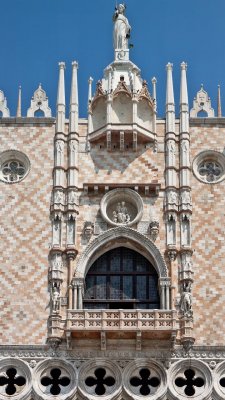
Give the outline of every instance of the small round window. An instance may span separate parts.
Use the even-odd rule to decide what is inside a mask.
[[[198,169],[199,174],[205,182],[209,182],[208,183],[217,181],[223,173],[223,169],[219,163],[213,160],[206,160],[208,161],[204,161],[199,164]]]
[[[30,164],[29,160],[26,155],[18,151],[14,150],[10,150],[4,152],[0,154],[0,179],[5,182],[8,183],[16,183],[22,181],[28,173],[30,168]]]
[[[225,158],[223,154],[215,151],[209,150],[211,151],[206,151],[202,152],[198,155],[196,157],[193,162],[193,171],[196,177],[202,182],[211,184],[213,183],[217,183],[221,181],[225,178]]]

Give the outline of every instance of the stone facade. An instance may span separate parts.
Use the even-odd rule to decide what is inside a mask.
[[[225,159],[224,148],[225,118],[215,116],[208,93],[202,88],[198,92],[189,115],[186,73],[187,64],[181,63],[180,115],[176,119],[173,89],[172,64],[167,64],[166,114],[164,119],[157,119],[156,78],[152,79],[152,90],[141,77],[139,68],[129,60],[128,38],[130,28],[123,5],[119,5],[114,15],[114,43],[120,44],[115,49],[115,60],[105,69],[103,79],[97,83],[95,94],[92,96],[92,78],[89,79],[88,118],[79,120],[77,62],[72,62],[72,79],[68,121],[66,115],[64,72],[65,64],[59,62],[59,77],[56,118],[52,117],[45,91],[40,87],[36,90],[26,117],[21,117],[21,92],[18,101],[17,117],[11,117],[4,94],[0,90],[0,149],[1,249],[0,254],[1,288],[0,399],[29,400],[67,399],[76,400],[101,398],[105,400],[151,399],[172,400],[178,399],[217,400],[225,399],[225,352],[223,315],[225,298],[224,289],[224,205]],[[205,119],[197,117],[202,110],[209,114]],[[42,116],[37,119],[36,112],[42,112]]]

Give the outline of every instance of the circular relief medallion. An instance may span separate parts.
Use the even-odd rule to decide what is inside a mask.
[[[193,162],[193,171],[198,180],[205,183],[217,183],[221,181],[225,178],[225,158],[223,154],[219,152],[210,150],[208,151],[204,151],[196,156]]]
[[[25,177],[28,173],[30,169],[30,163],[28,157],[23,153],[16,150],[9,150],[0,154],[0,178],[3,182],[8,183],[10,184],[19,182],[25,178]]]
[[[113,226],[130,226],[140,221],[143,213],[143,203],[140,195],[136,192],[130,189],[114,189],[109,192],[102,198],[100,206],[101,213],[104,220],[109,224]]]

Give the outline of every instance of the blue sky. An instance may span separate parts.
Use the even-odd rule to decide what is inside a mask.
[[[115,0],[0,0],[1,10],[1,44],[0,87],[6,95],[11,114],[15,115],[16,109],[18,86],[22,84],[22,110],[25,115],[34,91],[41,82],[49,98],[49,103],[54,115],[56,99],[58,75],[58,61],[66,61],[66,81],[67,115],[69,98],[71,73],[71,62],[76,59],[79,63],[79,82],[80,116],[86,117],[88,82],[89,75],[94,78],[94,83],[103,76],[103,70],[113,59],[112,34],[112,16],[115,5]],[[180,63],[185,60],[188,64],[189,102],[191,106],[194,97],[202,82],[212,99],[213,107],[216,108],[217,86],[220,82],[222,98],[222,109],[225,115],[225,4],[225,0],[127,0],[127,16],[132,27],[132,42],[134,46],[130,53],[130,58],[142,70],[142,77],[150,83],[153,76],[157,77],[158,116],[165,116],[165,65],[169,62],[174,63],[174,79],[176,112],[179,113],[179,95]]]

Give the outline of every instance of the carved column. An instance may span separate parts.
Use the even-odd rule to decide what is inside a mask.
[[[189,122],[189,115],[188,96],[186,75],[187,65],[183,62],[181,66],[180,105],[180,191],[180,200],[179,204],[180,220],[180,241],[181,245],[180,258],[181,263],[179,273],[180,295],[180,301],[179,305],[180,313],[181,342],[187,351],[194,344],[193,329],[192,294],[193,277],[192,264],[191,233],[191,221],[192,209],[191,198],[190,175],[190,145]]]
[[[174,98],[173,85],[172,70],[173,66],[169,63],[166,68],[167,68],[167,83],[166,106],[166,125],[165,148],[166,157],[165,174],[166,185],[165,192],[165,217],[167,236],[167,249],[176,248],[177,237],[176,236],[177,226],[176,228],[177,221],[178,205],[177,182],[177,162],[176,155],[177,151],[176,144],[175,121],[175,109]]]
[[[65,203],[65,144],[66,140],[65,131],[65,88],[64,77],[65,63],[61,62],[59,65],[59,79],[58,86],[57,103],[56,107],[57,111],[56,116],[56,129],[54,143],[54,159],[53,182],[53,187],[51,205],[50,209],[51,213],[52,227],[52,248],[50,252],[49,284],[50,300],[50,311],[49,324],[48,341],[52,346],[56,346],[60,343],[62,332],[60,328],[61,326],[61,287],[63,280],[63,262],[62,258],[63,246],[63,219]]]
[[[78,68],[78,64],[75,60],[72,64],[72,79],[71,84],[70,107],[69,122],[68,145],[67,151],[68,157],[67,187],[66,219],[66,251],[68,271],[68,309],[72,309],[73,305],[73,287],[72,283],[73,275],[73,262],[75,259],[77,254],[76,245],[76,220],[79,213],[78,188],[78,176],[79,172],[78,165],[79,143],[79,113],[78,90],[77,72]]]
[[[167,75],[166,105],[166,124],[165,147],[165,191],[164,214],[166,229],[166,251],[168,256],[172,250],[176,255],[177,251],[177,231],[178,209],[177,177],[177,137],[175,129],[175,105],[174,101],[173,78],[172,74],[173,66],[170,62],[166,65]],[[171,291],[170,306],[172,309],[174,306],[174,277],[176,274],[176,265],[175,260],[176,256],[175,254],[174,262],[170,262],[172,258],[168,257],[169,263],[169,268],[173,290]]]
[[[171,308],[171,282],[170,278],[160,278],[159,281],[160,302],[160,308],[166,310],[170,310]]]
[[[73,289],[73,309],[83,309],[83,305],[84,287],[84,280],[81,278],[74,278],[72,283]]]

